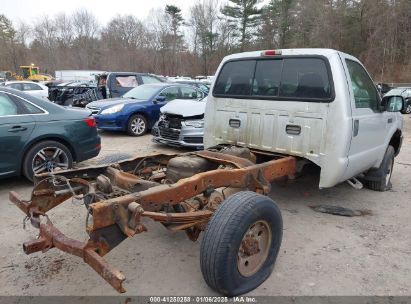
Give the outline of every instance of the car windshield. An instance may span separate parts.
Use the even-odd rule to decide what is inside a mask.
[[[141,85],[129,91],[122,96],[124,98],[129,98],[141,100],[146,100],[150,98],[154,95],[159,91],[160,87],[156,86],[148,85]]]

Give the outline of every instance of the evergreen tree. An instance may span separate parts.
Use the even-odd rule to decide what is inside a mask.
[[[250,40],[253,34],[250,32],[250,28],[254,28],[258,25],[261,20],[261,16],[262,10],[257,8],[257,4],[261,1],[259,0],[230,0],[231,4],[226,5],[222,10],[222,14],[228,17],[230,21],[236,28],[240,33],[240,48],[242,52],[246,45]]]
[[[166,5],[165,10],[166,15],[168,15],[170,19],[171,40],[172,56],[171,60],[172,64],[171,69],[171,74],[175,74],[176,68],[176,60],[177,46],[182,46],[182,37],[179,33],[179,29],[183,24],[184,20],[181,13],[181,9],[176,6],[172,5]]]

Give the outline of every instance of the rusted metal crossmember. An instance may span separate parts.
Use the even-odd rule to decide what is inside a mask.
[[[126,292],[122,285],[126,277],[117,269],[109,264],[102,256],[109,252],[111,248],[107,248],[106,243],[99,241],[95,241],[92,236],[87,242],[83,242],[69,238],[56,228],[52,223],[47,216],[35,212],[29,207],[28,203],[22,200],[17,193],[11,191],[9,195],[10,200],[14,203],[22,210],[26,210],[32,214],[30,218],[32,225],[39,229],[39,234],[37,239],[23,243],[23,249],[26,254],[30,254],[41,251],[45,252],[52,248],[56,248],[62,251],[82,258],[84,262],[89,265],[116,290],[121,293]],[[141,215],[163,223],[173,223],[182,224],[193,221],[200,223],[207,221],[214,214],[210,211],[201,211],[182,214],[174,213],[142,212]],[[133,235],[138,231],[134,231],[129,236]]]
[[[207,151],[203,151],[198,156],[214,160],[221,163],[234,165],[235,169],[220,169],[203,172],[171,184],[154,186],[146,190],[128,194],[122,196],[93,203],[88,206],[93,218],[92,223],[86,228],[91,238],[86,242],[82,242],[69,238],[60,232],[51,222],[45,214],[49,210],[73,196],[72,189],[68,190],[62,189],[53,191],[45,180],[38,183],[33,191],[31,201],[23,201],[16,192],[10,192],[10,200],[30,218],[32,224],[39,229],[39,237],[35,240],[24,243],[23,248],[26,254],[41,251],[46,251],[54,247],[73,255],[80,257],[88,264],[119,292],[125,291],[122,285],[125,278],[121,272],[107,263],[102,257],[126,238],[147,230],[140,222],[141,217],[147,217],[165,224],[172,224],[182,230],[198,224],[206,224],[214,212],[210,210],[200,210],[191,212],[175,213],[160,212],[166,206],[173,206],[207,191],[223,187],[244,188],[265,194],[270,191],[270,182],[280,177],[294,174],[296,166],[296,160],[292,157],[286,157],[259,164],[255,164],[251,161],[238,157]],[[78,187],[78,193],[87,194],[90,186],[88,182],[79,178],[71,178],[69,187]]]
[[[40,251],[44,252],[54,247],[65,252],[79,257],[83,259],[83,261],[89,265],[116,290],[121,293],[126,292],[122,285],[123,281],[125,280],[125,276],[117,269],[112,266],[98,254],[98,247],[94,247],[92,242],[89,241],[85,243],[69,238],[62,233],[47,219],[45,223],[39,223],[39,236],[36,240],[28,241],[23,244],[23,249],[26,254],[29,254]]]

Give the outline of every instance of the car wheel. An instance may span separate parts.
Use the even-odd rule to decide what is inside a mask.
[[[148,124],[146,119],[143,115],[137,114],[131,116],[128,122],[127,133],[132,136],[141,136],[145,134],[147,132],[148,128]]]
[[[392,186],[391,183],[391,178],[393,170],[394,162],[395,151],[392,146],[388,146],[382,162],[380,166],[376,171],[377,172],[372,172],[372,175],[377,177],[367,180],[367,174],[365,177],[365,186],[370,189],[376,191],[385,191],[390,190]]]
[[[411,112],[411,101],[409,101],[407,105],[406,105],[404,110],[401,112],[404,114],[410,114]]]
[[[229,296],[233,296],[245,293],[254,289],[266,280],[271,273],[281,245],[283,224],[280,210],[271,198],[249,191],[242,191],[231,196],[221,204],[212,217],[208,224],[201,244],[200,257],[201,271],[206,282],[211,288],[220,293]]]
[[[73,163],[72,155],[68,148],[62,144],[58,142],[54,141],[45,141],[38,143],[29,149],[23,161],[23,175],[32,182],[34,174],[39,174],[49,172],[53,172],[61,170],[66,170],[71,168]]]

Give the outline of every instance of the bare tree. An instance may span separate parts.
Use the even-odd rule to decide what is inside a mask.
[[[54,19],[57,31],[57,34],[60,45],[64,47],[68,47],[72,44],[74,37],[73,23],[69,16],[64,13],[57,14]]]
[[[219,2],[218,0],[205,0],[195,3],[190,9],[190,17],[189,26],[193,29],[195,39],[194,42],[194,52],[199,53],[203,60],[202,71],[207,76],[212,68],[210,62],[211,58],[215,55],[216,46],[219,35],[217,31],[219,22],[219,16],[218,12]]]
[[[94,14],[86,10],[79,10],[71,15],[61,14],[54,16],[46,16],[15,26],[6,16],[0,15],[0,69],[18,70],[19,66],[34,62],[44,70],[52,72],[56,69],[92,69],[141,71],[173,76],[183,75],[213,74],[222,58],[228,54],[244,49],[254,50],[271,48],[302,47],[326,47],[338,49],[360,58],[378,81],[398,81],[411,82],[411,1],[407,0],[269,0],[263,10],[263,14],[259,14],[259,1],[255,0],[194,0],[185,25],[178,7],[173,6],[151,11],[146,21],[142,22],[132,15],[115,16],[101,29]],[[244,13],[246,3],[249,13],[244,33],[244,18],[233,20],[233,14],[221,14],[221,6],[228,4],[236,8],[235,13]],[[251,14],[256,8],[258,13]]]
[[[90,12],[84,9],[76,10],[71,17],[72,26],[74,34],[73,46],[77,52],[77,66],[81,66],[85,68],[97,68],[99,63],[98,60],[101,54],[100,53],[98,35],[100,27],[98,22],[94,15]]]

